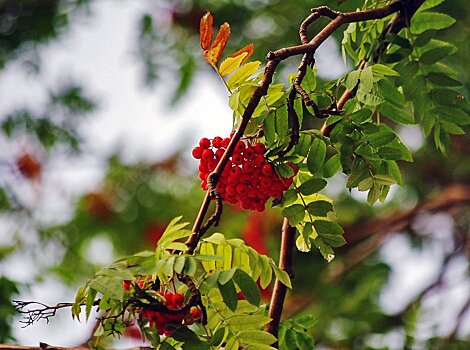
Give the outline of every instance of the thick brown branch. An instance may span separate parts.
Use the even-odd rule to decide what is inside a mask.
[[[281,247],[281,254],[279,262],[279,266],[282,270],[286,271],[291,278],[293,278],[293,253],[295,245],[295,235],[296,231],[295,227],[291,227],[287,219],[284,219],[282,230]],[[267,327],[267,331],[273,335],[277,336],[284,303],[287,290],[287,287],[277,279],[276,279],[273,292],[271,299],[269,311],[269,316],[272,320]]]

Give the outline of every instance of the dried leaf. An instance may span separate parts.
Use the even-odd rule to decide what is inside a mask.
[[[229,74],[239,67],[242,63],[247,54],[248,53],[244,52],[243,53],[235,57],[229,57],[224,60],[221,64],[219,69],[219,73],[221,76],[225,76]]]
[[[230,56],[231,57],[236,57],[246,52],[247,54],[243,59],[241,63],[242,64],[244,64],[253,53],[254,49],[254,44],[252,43],[248,45],[237,51]]]
[[[230,25],[226,22],[222,24],[212,46],[210,50],[205,50],[204,55],[208,63],[214,66],[220,58],[230,35]]]
[[[212,47],[211,46],[213,35],[213,18],[210,12],[208,12],[201,18],[200,23],[200,44],[202,49],[204,50],[208,50]]]

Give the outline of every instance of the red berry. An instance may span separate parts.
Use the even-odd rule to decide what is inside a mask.
[[[244,151],[245,147],[245,143],[242,141],[238,141],[235,147],[235,152],[238,153],[242,153]]]
[[[192,156],[196,159],[201,159],[202,154],[203,150],[201,147],[197,146],[192,150]]]
[[[243,156],[240,156],[242,155],[238,153],[234,153],[232,156],[232,162],[237,165],[241,165],[243,162],[244,161]]]
[[[214,155],[213,151],[209,149],[205,149],[202,154],[201,160],[202,158],[204,161],[208,161],[212,159],[213,159]]]
[[[231,196],[235,196],[237,194],[237,190],[235,186],[231,185],[227,185],[226,190],[227,195]]]
[[[220,159],[223,155],[225,151],[225,150],[221,148],[219,149],[215,152],[215,157],[218,159]]]
[[[241,195],[243,195],[247,193],[248,191],[248,187],[247,185],[243,183],[239,183],[238,185],[237,183],[236,189],[237,193]]]
[[[255,151],[252,146],[247,146],[243,152],[244,157],[248,159],[252,159],[255,155]]]
[[[245,172],[249,173],[253,172],[255,166],[254,165],[252,162],[246,162],[244,163],[243,163],[242,167]]]
[[[212,145],[216,148],[220,148],[223,140],[221,137],[217,136],[215,137],[214,137],[212,141]]]
[[[262,173],[264,175],[269,176],[273,174],[273,170],[270,164],[267,163],[265,164],[261,167]]]
[[[224,138],[221,143],[221,146],[225,148],[227,148],[227,146],[228,146],[230,142],[230,138]]]
[[[256,143],[253,147],[256,153],[261,155],[264,154],[264,153],[266,149],[264,144],[257,142],[259,143]]]
[[[242,173],[241,169],[238,167],[232,167],[230,170],[230,175],[234,177],[239,177]]]
[[[253,161],[254,165],[258,167],[260,167],[265,163],[265,159],[263,155],[259,154],[257,155],[256,155]]]
[[[124,280],[123,283],[123,289],[127,291],[129,291],[131,286],[131,281],[129,280]]]
[[[177,293],[172,296],[172,301],[175,306],[179,308],[180,307],[183,305],[184,301],[184,296],[181,294]]]
[[[207,138],[202,138],[199,143],[200,147],[204,149],[208,149],[210,147],[211,143],[209,139]]]

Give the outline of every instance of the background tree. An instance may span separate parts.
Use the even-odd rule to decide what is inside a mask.
[[[295,257],[297,267],[294,288],[306,290],[305,295],[293,297],[286,311],[290,313],[311,308],[319,323],[313,328],[315,341],[332,346],[339,344],[362,347],[364,343],[377,348],[389,339],[405,337],[405,344],[440,343],[443,334],[449,336],[445,346],[462,342],[467,333],[459,333],[459,326],[464,318],[468,301],[455,306],[455,327],[423,336],[419,329],[428,322],[439,324],[439,317],[424,317],[432,309],[433,295],[441,295],[444,299],[454,286],[444,287],[456,263],[466,264],[466,210],[460,206],[468,201],[465,136],[453,136],[448,159],[439,155],[432,142],[422,141],[414,153],[415,164],[404,165],[403,181],[405,187],[392,195],[384,207],[368,207],[363,199],[357,199],[345,194],[335,194],[339,199],[336,205],[340,221],[346,228],[347,245],[338,252],[336,260],[327,266],[318,256],[300,254]],[[195,215],[201,194],[196,183],[188,196],[187,187],[193,177],[179,176],[176,158],[160,164],[123,165],[118,156],[111,159],[107,178],[101,189],[85,195],[79,203],[74,218],[64,226],[42,225],[31,219],[31,209],[15,201],[15,189],[5,185],[3,199],[6,215],[28,220],[45,241],[59,239],[66,249],[62,261],[53,269],[72,284],[95,269],[80,252],[92,238],[106,231],[118,254],[132,253],[144,247],[141,233],[146,231],[153,243],[177,210],[191,221]],[[250,33],[256,25],[274,25],[276,30],[265,30],[266,38],[256,38],[256,54],[260,58],[273,47],[272,42],[297,43],[297,23],[283,19],[285,13],[298,14],[299,20],[306,16],[305,10],[315,4],[290,4],[262,5],[256,10],[231,4],[196,3],[185,7],[172,3],[173,19],[171,31],[162,31],[157,17],[151,14],[142,17],[140,46],[149,82],[168,67],[152,60],[163,56],[152,54],[158,51],[176,58],[180,82],[174,97],[175,101],[184,93],[198,64],[196,28],[205,9],[210,7],[216,17],[230,22],[234,31],[226,50],[232,52],[244,43],[254,40]],[[80,145],[74,132],[76,113],[91,112],[94,103],[82,96],[80,87],[74,86],[52,97],[47,116],[41,111],[15,112],[4,118],[3,129],[13,142],[19,133],[31,133],[52,156],[62,142],[74,148]],[[411,300],[391,317],[379,303],[378,296],[386,282],[390,266],[398,266],[392,262],[398,258],[389,252],[397,245],[402,250],[416,253],[430,251],[441,257],[440,273]],[[241,213],[239,218],[222,221],[221,231],[236,234],[240,225],[248,218],[245,236],[257,241],[261,249],[276,248],[276,241],[260,242],[259,236],[276,237],[280,225],[271,213],[263,220],[256,214]],[[436,9],[451,12],[458,23],[437,35],[442,40],[457,37],[464,43],[469,31],[464,27],[466,9],[462,2],[448,1]],[[25,34],[17,44],[14,34],[4,35],[14,43],[6,45],[5,62],[27,48],[29,43],[58,35],[57,27],[53,27],[43,35],[29,37]],[[464,84],[457,88],[465,94],[468,86],[468,73],[462,63],[468,48],[460,44],[458,53],[445,59],[447,64],[457,70],[459,80]],[[38,160],[28,153],[16,160],[18,171],[28,179],[35,179],[43,171]],[[59,6],[44,7],[41,1],[37,7],[51,16],[27,16],[27,19],[65,17]],[[414,128],[400,129],[401,140],[421,138]],[[336,193],[335,188],[344,187],[344,179],[338,177],[331,181],[327,190]],[[436,85],[458,84],[432,75],[428,78]],[[354,10],[359,3],[348,1],[338,5],[340,10]],[[452,222],[453,229],[436,232],[432,226]],[[54,118],[54,109],[62,104],[68,112]],[[5,247],[5,256],[14,249],[21,249],[21,243]],[[468,285],[468,276],[464,274],[456,286]],[[9,15],[15,6],[6,2],[5,13]],[[283,68],[295,73],[295,62]],[[314,280],[302,276],[311,276],[312,269],[318,269]],[[402,213],[404,203],[409,203],[410,210]],[[25,2],[22,6],[34,6],[35,2]],[[421,203],[416,209],[411,209],[414,203]],[[265,233],[260,235],[252,234],[258,230]],[[423,215],[422,207],[430,213]],[[237,37],[237,32],[248,37]],[[384,241],[386,245],[377,253]],[[399,237],[385,240],[392,235]],[[240,17],[237,13],[249,14]]]

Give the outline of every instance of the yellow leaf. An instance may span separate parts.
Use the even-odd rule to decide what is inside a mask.
[[[236,88],[238,86],[245,81],[252,75],[257,71],[261,63],[260,61],[253,61],[255,62],[250,62],[246,64],[237,70],[232,74],[228,80],[227,84],[230,89]]]
[[[244,64],[253,53],[254,49],[254,44],[252,43],[248,45],[237,51],[230,56],[231,57],[236,57],[240,55],[241,54],[246,52],[247,54],[242,61],[241,64]]]
[[[230,25],[226,22],[222,24],[212,45],[210,50],[204,50],[204,55],[207,62],[213,66],[215,66],[221,56],[230,35]]]
[[[247,53],[245,52],[235,57],[229,57],[224,60],[221,64],[219,69],[219,73],[221,76],[225,76],[229,74],[239,67],[241,64],[243,60],[247,55]]]
[[[201,18],[200,23],[200,30],[199,28],[200,36],[200,44],[202,49],[204,50],[208,50],[212,47],[211,46],[213,35],[213,18],[210,12],[208,12]]]

